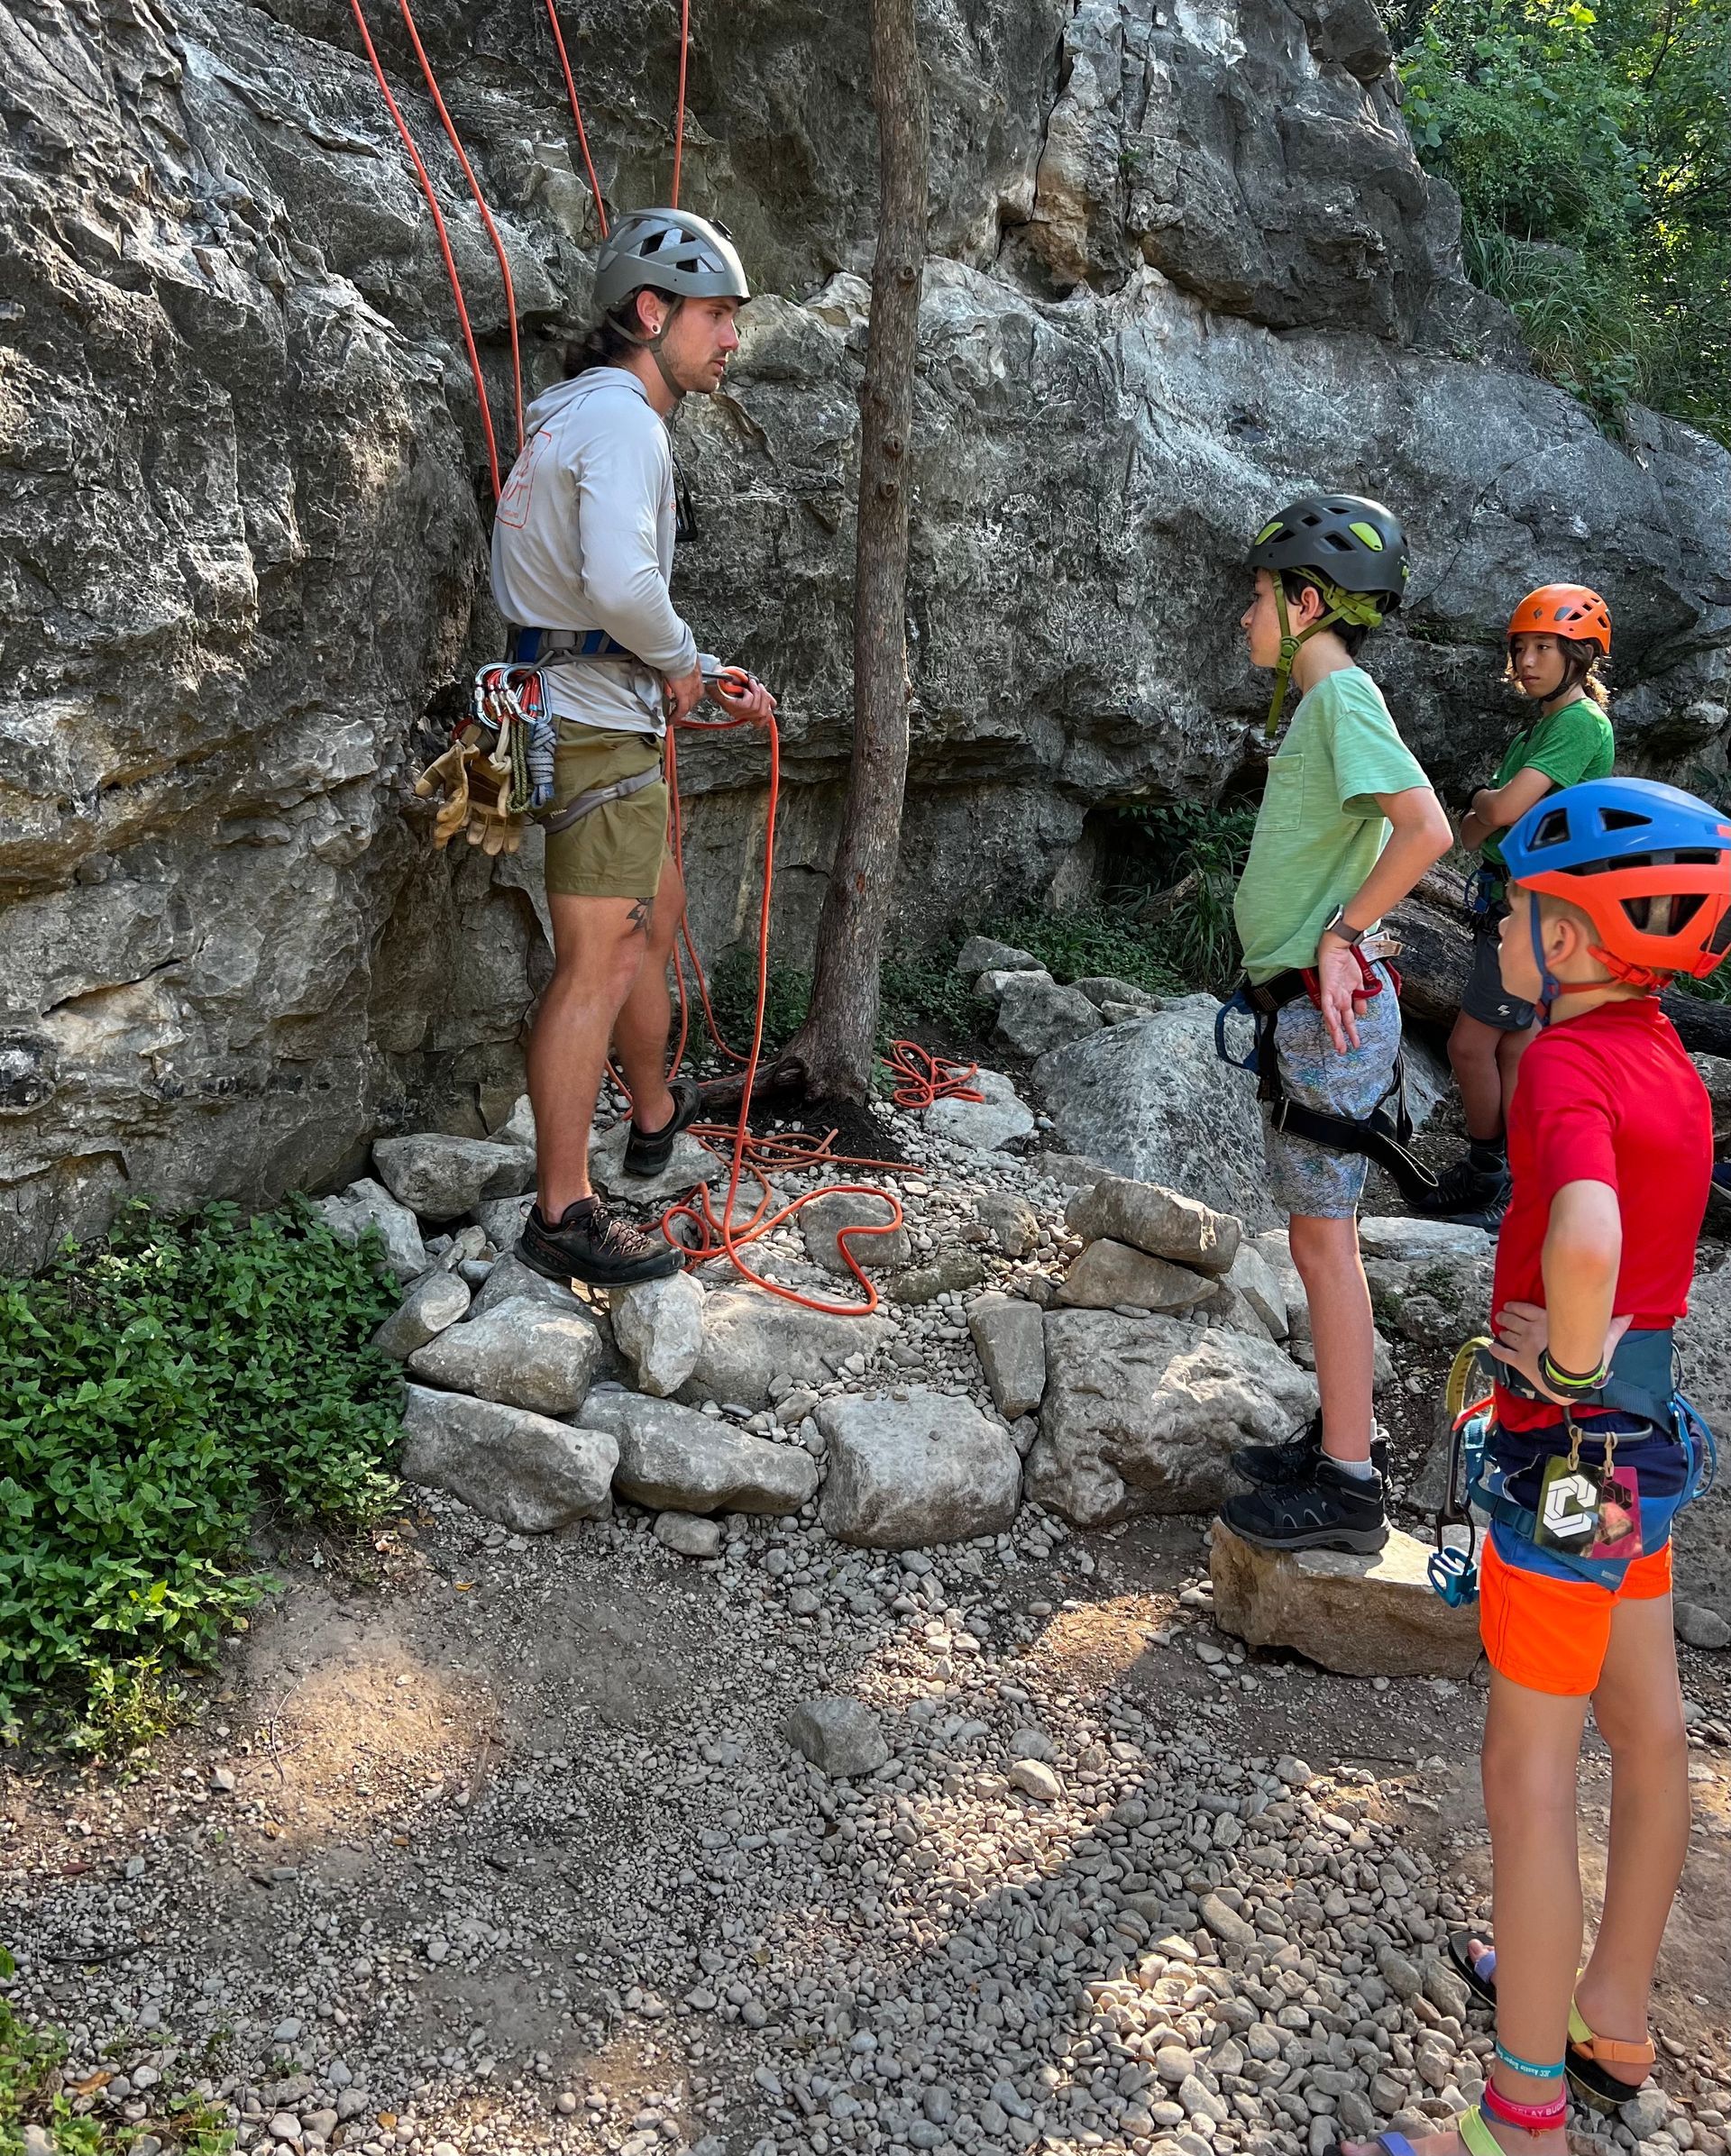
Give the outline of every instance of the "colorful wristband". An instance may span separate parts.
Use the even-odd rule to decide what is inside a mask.
[[[1538,1364],[1539,1373],[1545,1384],[1554,1392],[1582,1395],[1600,1389],[1608,1374],[1608,1366],[1603,1363],[1595,1370],[1585,1374],[1567,1371],[1556,1364],[1547,1348],[1541,1350]]]

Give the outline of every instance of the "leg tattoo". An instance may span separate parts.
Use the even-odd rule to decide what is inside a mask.
[[[627,926],[632,931],[647,936],[653,925],[654,910],[654,899],[642,899],[635,903],[627,917]]]

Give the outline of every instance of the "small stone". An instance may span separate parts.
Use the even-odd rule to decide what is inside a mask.
[[[907,1265],[912,1251],[906,1223],[895,1220],[896,1208],[887,1197],[854,1191],[820,1192],[802,1205],[797,1217],[807,1253],[816,1264],[836,1275],[850,1276],[841,1238],[848,1229],[873,1230],[847,1236],[845,1247],[862,1270],[895,1270]]]
[[[1066,1307],[1109,1310],[1129,1305],[1145,1313],[1186,1311],[1214,1293],[1218,1284],[1196,1272],[1108,1238],[1090,1241],[1071,1266],[1057,1294],[1057,1303]]]
[[[414,1210],[398,1201],[377,1181],[363,1179],[351,1183],[342,1193],[317,1200],[316,1209],[337,1238],[353,1247],[370,1227],[377,1230],[383,1243],[389,1269],[400,1282],[407,1283],[423,1274],[430,1262]]]
[[[267,2131],[274,2140],[288,2142],[297,2142],[300,2140],[302,2129],[298,2117],[291,2113],[280,2112],[271,2116],[268,2124]]]
[[[673,1511],[664,1511],[657,1514],[653,1531],[656,1540],[673,1552],[692,1559],[710,1558],[720,1554],[725,1532],[717,1520]]]
[[[516,1197],[534,1180],[534,1149],[429,1132],[375,1141],[372,1157],[380,1177],[394,1197],[421,1217],[444,1221],[472,1211],[483,1198]]]
[[[1663,2090],[1656,2087],[1644,2087],[1619,2107],[1620,2120],[1637,2142],[1644,2142],[1665,2129],[1674,2112],[1671,2100]]]
[[[875,1716],[857,1699],[827,1695],[801,1704],[791,1712],[783,1727],[789,1741],[832,1778],[850,1778],[873,1772],[889,1759],[889,1747]]]
[[[1031,1758],[1023,1758],[1016,1761],[1008,1770],[1007,1779],[1012,1786],[1040,1802],[1054,1802],[1063,1795],[1063,1786],[1054,1768],[1042,1760]]]
[[[1257,1936],[1254,1926],[1232,1909],[1214,1893],[1204,1896],[1199,1905],[1199,1914],[1204,1927],[1224,1944],[1247,1949],[1255,1943]]]
[[[1071,1199],[1066,1213],[1066,1225],[1086,1243],[1105,1238],[1130,1245],[1148,1255],[1211,1274],[1224,1274],[1233,1264],[1242,1236],[1242,1223],[1233,1215],[1218,1212],[1198,1201],[1163,1186],[1107,1174]]]
[[[1731,1623],[1717,1612],[1700,1604],[1681,1602],[1673,1604],[1673,1623],[1676,1635],[1688,1645],[1705,1651],[1720,1651],[1731,1645]]]
[[[217,1792],[226,1794],[234,1792],[237,1785],[234,1771],[226,1766],[217,1765],[211,1769],[210,1786]]]
[[[1047,1363],[1042,1313],[1027,1301],[995,1293],[978,1297],[968,1309],[968,1326],[996,1408],[1011,1422],[1039,1409],[1045,1389]]]

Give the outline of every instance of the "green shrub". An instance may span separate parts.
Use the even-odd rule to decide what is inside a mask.
[[[718,963],[709,981],[710,1003],[719,1032],[728,1046],[742,1055],[749,1052],[756,1010],[756,953],[740,947],[728,954]],[[769,1055],[785,1046],[806,1017],[811,995],[811,974],[804,969],[772,964],[767,975],[763,1048]],[[694,1044],[705,1045],[705,1022],[695,995],[691,1000],[691,1037]]]
[[[1173,893],[1168,903],[1155,896],[1151,911],[1144,900],[1142,936],[1159,949],[1166,963],[1186,985],[1224,992],[1237,977],[1241,955],[1232,913],[1232,899],[1249,854],[1257,813],[1255,801],[1228,804],[1179,803],[1133,808],[1124,812],[1148,836],[1160,891]]]
[[[1065,912],[1025,912],[984,932],[1030,952],[1060,983],[1094,976],[1114,975],[1159,996],[1181,992],[1184,983],[1161,948],[1164,939],[1139,925],[1125,908],[1095,906]]]
[[[385,1466],[399,1438],[400,1370],[367,1341],[397,1299],[382,1275],[376,1242],[347,1248],[303,1200],[249,1220],[227,1205],[172,1220],[140,1203],[125,1207],[105,1240],[66,1249],[38,1279],[0,1282],[0,1722],[11,1727],[32,1713],[78,1745],[146,1735],[171,1704],[174,1664],[208,1658],[224,1631],[261,1592],[261,1582],[235,1568],[260,1507],[273,1501],[290,1517],[360,1524],[379,1516],[395,1493]]]
[[[1461,196],[1468,274],[1516,313],[1539,369],[1614,422],[1635,397],[1731,437],[1731,0],[1608,0],[1597,9],[1580,0],[1384,0],[1400,54],[1404,114],[1422,160]]]

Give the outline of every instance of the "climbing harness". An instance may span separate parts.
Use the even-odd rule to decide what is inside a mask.
[[[1482,1335],[1465,1343],[1455,1357],[1444,1395],[1452,1438],[1443,1494],[1433,1518],[1434,1548],[1427,1565],[1432,1587],[1452,1606],[1470,1604],[1479,1594],[1478,1530],[1480,1518],[1542,1548],[1567,1574],[1615,1590],[1635,1556],[1662,1546],[1676,1513],[1711,1490],[1717,1469],[1717,1448],[1711,1430],[1676,1382],[1673,1332],[1667,1328],[1628,1331],[1617,1345],[1602,1384],[1557,1412],[1569,1442],[1566,1453],[1543,1456],[1541,1432],[1501,1432],[1495,1420],[1493,1384],[1529,1401],[1545,1399],[1520,1373],[1492,1357],[1492,1342]],[[1646,1433],[1607,1428],[1598,1434],[1575,1419],[1580,1405],[1641,1419],[1656,1437],[1669,1436],[1681,1450],[1683,1473],[1676,1493],[1636,1491],[1632,1473],[1619,1484],[1615,1455],[1619,1439],[1648,1441]],[[1639,1548],[1621,1556],[1590,1556],[1573,1546],[1598,1544],[1601,1496],[1625,1487]],[[1540,1504],[1529,1507],[1512,1493],[1510,1484],[1537,1473],[1541,1475]],[[1498,1455],[1519,1447],[1534,1457],[1511,1461]],[[1583,1462],[1583,1441],[1603,1457]],[[1447,1536],[1465,1530],[1465,1548]]]
[[[1271,1128],[1338,1153],[1362,1154],[1387,1170],[1409,1202],[1420,1205],[1434,1196],[1438,1182],[1433,1173],[1410,1149],[1414,1128],[1406,1097],[1404,1057],[1397,1053],[1389,1086],[1368,1116],[1355,1119],[1292,1100],[1281,1078],[1276,1035],[1279,1012],[1304,994],[1320,1008],[1319,976],[1314,969],[1290,968],[1259,984],[1244,979],[1215,1015],[1215,1050],[1222,1062],[1257,1075],[1259,1098],[1267,1109]],[[1377,962],[1399,950],[1392,939],[1377,938],[1353,950],[1360,969],[1363,995],[1369,1000],[1390,987],[1398,998],[1400,975],[1388,964],[1387,982],[1377,971]],[[1232,1055],[1226,1043],[1227,1022],[1235,1015],[1249,1016],[1254,1028],[1252,1049],[1243,1059]]]

